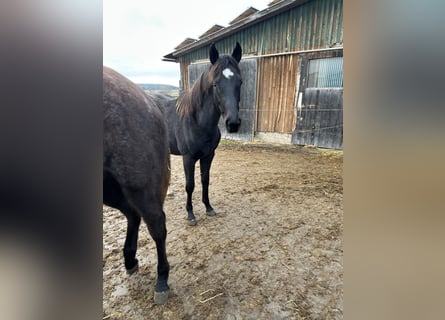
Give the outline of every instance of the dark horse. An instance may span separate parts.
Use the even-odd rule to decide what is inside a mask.
[[[168,133],[164,113],[157,98],[146,95],[141,88],[110,68],[103,67],[103,106],[104,110],[103,171],[103,202],[107,205],[118,209],[127,217],[127,233],[123,251],[126,271],[130,274],[138,270],[138,261],[136,257],[138,233],[141,220],[143,218],[156,245],[158,258],[157,273],[158,274],[154,297],[156,305],[167,302],[169,289],[168,283],[169,267],[166,254],[166,232],[165,215],[163,211],[163,205],[170,178],[170,157],[168,149]]]
[[[189,91],[184,92],[177,100],[168,101],[167,114],[169,132],[170,152],[175,155],[182,155],[186,181],[187,203],[186,202],[187,218],[190,225],[196,225],[196,219],[193,212],[192,199],[195,184],[194,182],[195,164],[199,159],[200,163],[202,190],[202,200],[206,208],[207,215],[215,215],[215,211],[210,204],[208,192],[210,167],[222,134],[217,125],[222,114],[227,129],[229,133],[237,132],[241,122],[239,115],[240,90],[242,82],[239,66],[242,54],[241,45],[237,42],[232,54],[220,56],[214,44],[210,47],[209,56],[211,64],[200,76]]]

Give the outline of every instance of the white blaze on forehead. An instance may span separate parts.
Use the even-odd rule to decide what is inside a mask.
[[[227,68],[222,71],[222,72],[225,78],[226,77],[228,79],[229,79],[235,74],[228,68]]]

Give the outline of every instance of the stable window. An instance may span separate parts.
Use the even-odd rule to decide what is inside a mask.
[[[315,59],[309,60],[308,75],[308,88],[322,88],[343,87],[343,57],[335,57],[333,58],[329,58]]]

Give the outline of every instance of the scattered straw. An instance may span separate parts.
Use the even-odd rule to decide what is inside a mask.
[[[205,291],[199,294],[201,295],[201,296],[209,292],[214,291],[213,289],[209,289]]]
[[[223,292],[220,293],[210,298],[204,300],[200,300],[200,303],[205,303],[218,297],[224,294]]]
[[[301,311],[298,306],[296,302],[293,300],[291,300],[287,302],[286,301],[285,306],[286,308],[299,312]],[[293,303],[294,306],[288,306],[290,305],[287,305],[291,303]]]

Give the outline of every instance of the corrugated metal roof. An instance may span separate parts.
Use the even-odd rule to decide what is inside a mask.
[[[242,20],[246,18],[259,11],[259,10],[253,7],[250,7],[247,9],[242,13],[230,22],[228,23],[231,25],[241,21]]]
[[[272,5],[265,9],[257,12],[240,21],[218,31],[209,36],[183,47],[169,54],[165,55],[163,60],[177,62],[180,56],[181,56],[199,48],[203,47],[220,39],[228,36],[243,29],[256,24],[293,7],[298,6],[313,0],[284,0],[276,4]]]
[[[205,38],[205,37],[210,35],[224,28],[223,26],[216,24],[214,25],[204,33],[203,34],[199,36],[199,39]]]
[[[196,39],[190,38],[189,37],[187,38],[174,48],[177,50],[197,41]]]
[[[268,5],[269,7],[279,3],[283,1],[284,0],[273,0],[275,1],[271,1]]]
[[[291,7],[265,19],[237,30],[221,37],[215,38],[216,34],[210,36],[214,41],[201,45],[192,44],[194,48],[169,60],[174,62],[189,63],[208,59],[208,47],[212,42],[216,44],[220,52],[230,53],[237,41],[242,45],[244,57],[251,56],[262,56],[278,54],[288,54],[298,52],[342,48],[343,40],[343,0],[311,0],[302,5]],[[224,29],[216,33],[224,32]]]

